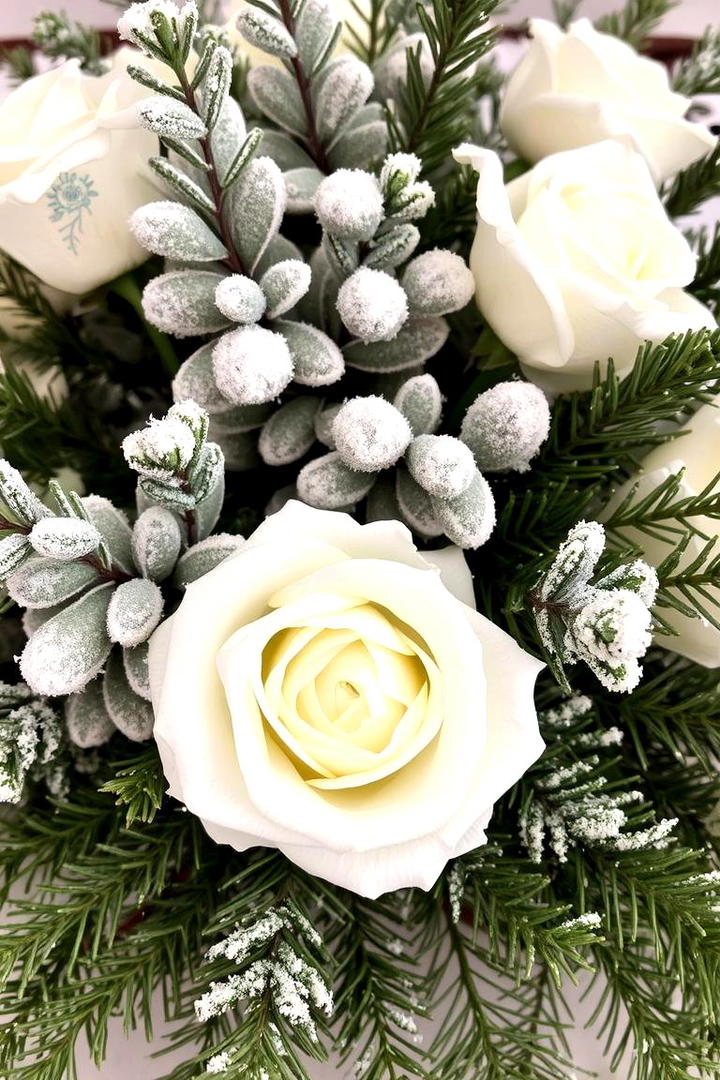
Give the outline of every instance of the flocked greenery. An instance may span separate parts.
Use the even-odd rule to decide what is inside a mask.
[[[197,821],[168,797],[156,749],[116,734],[101,750],[79,759],[68,795],[53,795],[41,778],[29,778],[21,806],[5,808],[0,839],[0,893],[13,914],[0,933],[0,1071],[7,1080],[76,1080],[75,1044],[84,1032],[96,1065],[103,1063],[110,1018],[152,1034],[154,997],[159,990],[166,1017],[177,1021],[170,1046],[185,1053],[170,1080],[193,1080],[222,1065],[229,1080],[306,1080],[332,1047],[366,1080],[435,1077],[450,1080],[557,1080],[575,1075],[566,1040],[568,981],[592,974],[600,997],[591,1025],[606,1042],[608,1060],[634,1080],[675,1080],[720,1076],[720,922],[720,831],[713,815],[720,799],[720,693],[716,674],[655,647],[647,656],[645,678],[633,694],[617,698],[581,667],[573,669],[571,706],[549,670],[540,678],[538,702],[547,753],[496,809],[486,847],[452,863],[430,894],[409,891],[368,901],[305,876],[276,851],[233,852],[210,841]],[[6,458],[41,487],[63,465],[78,471],[86,487],[131,509],[135,480],[121,457],[122,438],[171,406],[170,379],[192,348],[147,325],[138,298],[158,268],[154,261],[102,290],[80,314],[56,315],[23,269],[5,259],[0,272],[0,296],[13,301],[30,331],[1,342],[0,429]],[[629,378],[597,371],[593,390],[557,399],[549,438],[529,473],[494,478],[499,526],[475,559],[478,606],[536,655],[546,655],[529,600],[571,527],[601,511],[621,482],[632,478],[645,451],[673,434],[656,426],[707,401],[720,374],[720,333],[703,331],[643,349]],[[408,50],[406,79],[387,122],[393,149],[418,153],[430,181],[442,176],[451,146],[473,133],[470,108],[481,94],[496,108],[499,78],[486,60],[492,34],[470,34],[495,8],[494,0],[438,0],[421,7],[372,0],[367,31],[351,43],[362,60],[373,66],[395,45],[399,26],[424,33],[435,64],[428,80],[417,43]],[[719,618],[707,588],[720,579],[720,555],[708,544],[695,566],[676,566],[700,515],[720,519],[714,488],[683,500],[673,478],[640,500],[614,505],[604,522],[609,542],[600,570],[606,573],[639,554],[623,530],[674,533],[660,576],[656,624],[663,630],[663,604]],[[284,915],[243,962],[272,961],[288,946],[335,991],[333,1019],[316,1014],[317,1040],[280,1010],[269,986],[201,1024],[194,1008],[213,982],[239,970],[225,957],[203,960],[212,946],[272,913]],[[476,313],[465,311],[452,318],[450,339],[428,366],[446,397],[465,404],[515,369],[512,357],[494,348]],[[448,243],[466,253],[472,233],[474,181],[458,169],[444,178],[438,204],[420,224],[422,248]],[[220,524],[231,532],[247,531],[261,518],[270,493],[294,477],[256,464],[229,481]],[[665,194],[669,213],[684,216],[720,190],[720,156],[715,152],[677,177]],[[638,44],[671,6],[666,0],[630,0],[624,10],[601,21],[602,28]],[[699,263],[693,292],[711,306],[720,300],[720,233],[697,236]],[[717,87],[717,69],[700,56],[718,48],[712,35],[676,73],[676,88],[691,94]],[[18,612],[9,604],[0,631],[1,677],[17,682]],[[39,396],[22,369],[26,363],[63,370],[70,396]],[[317,243],[315,226],[291,225],[292,241],[307,248]],[[93,39],[76,28],[72,55],[95,57]],[[256,2],[257,8],[292,25],[291,7]],[[306,145],[316,166],[328,163],[311,127]],[[430,1016],[442,1019],[436,1037],[420,1039]],[[26,56],[12,62],[16,78],[31,74]],[[557,3],[558,19],[571,19],[578,4]],[[216,218],[221,195],[212,189],[208,216]],[[315,76],[293,69],[298,86]],[[232,86],[244,86],[237,61]]]

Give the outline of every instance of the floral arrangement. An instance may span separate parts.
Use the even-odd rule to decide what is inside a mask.
[[[603,988],[595,1016],[610,1063],[635,1080],[719,1077],[720,689],[720,412],[720,233],[690,216],[720,190],[720,150],[697,97],[720,91],[720,34],[711,26],[690,57],[668,70],[641,51],[670,0],[636,0],[592,26],[573,2],[555,3],[556,22],[533,20],[528,47],[509,78],[498,68],[496,0],[369,0],[336,10],[331,0],[252,0],[223,17],[208,3],[145,0],[120,14],[120,48],[108,54],[99,35],[54,12],[37,17],[34,50],[5,56],[18,84],[0,105],[0,441],[0,803],[0,877],[7,914],[0,936],[0,1073],[9,1080],[59,1080],[76,1076],[75,1047],[83,1032],[100,1066],[111,1016],[152,1033],[152,996],[160,993],[182,1060],[171,1079],[309,1080],[330,1051],[365,1080],[553,1080],[575,1076],[565,1037],[565,986],[585,971]]]

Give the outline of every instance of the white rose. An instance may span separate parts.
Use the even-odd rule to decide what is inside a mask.
[[[448,859],[482,845],[494,803],[526,770],[543,750],[533,700],[533,686],[541,665],[473,608],[471,578],[461,551],[452,547],[421,557],[401,523],[385,521],[362,526],[346,514],[320,511],[292,501],[262,524],[239,552],[190,586],[177,612],[157,630],[150,643],[150,667],[156,738],[171,793],[197,815],[213,839],[241,851],[257,845],[278,848],[308,872],[370,897],[401,887],[431,887]]]
[[[720,468],[720,395],[713,404],[706,404],[686,423],[683,435],[656,448],[644,459],[635,502],[648,495],[671,475],[685,469],[676,498],[695,497],[708,487]],[[661,635],[657,640],[659,644],[708,668],[720,667],[720,631],[705,619],[687,616],[668,607],[662,607],[659,614],[677,631],[677,636]],[[648,562],[657,567],[673,550],[685,525],[677,522],[678,531],[665,541],[637,530],[624,530],[624,536],[641,547]],[[674,573],[678,573],[690,566],[707,544],[704,538],[720,537],[720,520],[702,516],[690,519],[703,536],[693,536]],[[634,480],[621,488],[603,515],[606,519],[630,492],[634,484]],[[706,604],[720,603],[720,587],[709,586],[704,589],[708,597]]]
[[[592,385],[594,363],[612,357],[621,376],[630,372],[639,346],[646,340],[658,342],[673,334],[716,325],[711,312],[682,289],[693,280],[697,263],[686,239],[667,217],[644,161],[628,141],[608,141],[550,156],[505,187],[501,160],[493,152],[466,145],[454,153],[458,161],[471,164],[479,173],[477,193],[478,225],[469,263],[475,278],[477,305],[500,339],[518,356],[526,376],[544,389],[557,392],[586,389]]]
[[[76,59],[28,80],[11,93],[0,106],[0,247],[53,287],[69,293],[82,294],[143,262],[148,256],[128,230],[127,219],[136,208],[157,196],[146,161],[158,149],[155,135],[139,127],[134,104],[148,93],[126,74],[127,63],[142,58],[136,49],[122,48],[115,54],[111,69],[100,78],[83,74]]]
[[[704,125],[684,120],[691,103],[686,97],[672,92],[664,65],[637,54],[633,48],[613,36],[597,32],[587,18],[572,23],[567,33],[544,19],[533,19],[530,23],[532,43],[507,84],[500,116],[500,126],[512,148],[524,159],[533,163],[551,154],[598,142],[609,137],[629,136],[648,163],[657,184],[708,153],[715,144],[715,138]]]

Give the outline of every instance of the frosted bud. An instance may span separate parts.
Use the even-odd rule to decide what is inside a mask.
[[[569,629],[566,645],[586,662],[608,689],[618,692],[630,692],[639,682],[642,671],[637,659],[644,655],[652,640],[650,612],[638,594],[624,589],[610,590],[593,590],[592,597],[576,617]]]
[[[177,420],[185,424],[191,431],[195,440],[196,450],[203,444],[208,434],[209,418],[207,411],[192,399],[179,400],[168,410],[167,418],[171,420]]]
[[[428,537],[435,537],[443,534],[443,529],[438,520],[433,508],[432,500],[427,491],[418,484],[408,472],[399,468],[396,472],[396,496],[402,516],[406,523],[413,531]]]
[[[409,258],[417,246],[420,240],[420,232],[413,224],[403,223],[395,226],[372,241],[371,249],[365,258],[363,264],[374,269],[389,269],[399,266]]]
[[[329,449],[334,450],[336,447],[332,428],[336,417],[342,406],[338,403],[321,410],[316,413],[314,424],[316,437],[319,441]]]
[[[297,478],[297,491],[300,499],[310,505],[322,509],[339,509],[354,505],[367,495],[375,482],[375,473],[362,473],[348,467],[342,460],[337,452],[332,452],[310,462],[301,469]]]
[[[232,274],[222,280],[218,285],[215,292],[215,302],[220,311],[229,319],[235,322],[246,324],[253,324],[259,321],[265,312],[266,300],[262,290],[258,284],[249,277],[241,274]]]
[[[152,506],[145,510],[138,518],[133,529],[132,542],[134,558],[140,572],[146,577],[156,581],[163,581],[172,573],[180,553],[182,542],[182,536],[178,520],[171,511],[161,506]]]
[[[138,107],[138,114],[142,126],[150,130],[160,137],[165,137],[180,140],[196,139],[205,136],[207,132],[205,123],[188,105],[169,96],[159,95],[142,100]]]
[[[185,470],[192,459],[196,448],[196,442],[193,432],[187,425],[177,418],[167,417],[163,419],[152,419],[146,428],[132,433],[123,440],[122,449],[128,465],[142,475],[164,481],[172,480],[176,474]]]
[[[395,202],[392,211],[393,218],[400,221],[409,221],[422,218],[435,203],[435,193],[428,181],[420,181],[407,186]]]
[[[410,184],[415,182],[420,174],[422,163],[419,157],[410,153],[395,153],[387,156],[383,164],[380,174],[380,185],[384,195],[392,203],[397,196],[401,192]]]
[[[462,548],[478,548],[487,541],[495,526],[495,505],[491,489],[482,474],[477,471],[471,483],[462,494],[451,499],[433,498],[432,504],[435,515],[445,534],[453,543]]]
[[[540,598],[570,605],[576,603],[577,597],[583,595],[592,574],[604,550],[606,540],[604,527],[596,521],[581,521],[570,530],[565,541],[559,546],[557,554],[541,583],[540,590]]]
[[[21,524],[31,525],[44,517],[51,516],[51,512],[30,489],[19,472],[4,459],[0,459],[0,500]]]
[[[659,582],[656,570],[642,559],[637,559],[632,562],[619,566],[597,582],[597,587],[601,589],[617,588],[629,590],[636,593],[647,607],[652,607],[655,602]]]
[[[297,54],[297,47],[293,38],[283,24],[263,10],[248,5],[242,10],[237,18],[236,25],[243,37],[252,45],[273,56],[285,59],[293,59]]]
[[[310,288],[312,273],[309,265],[298,259],[285,259],[276,263],[265,272],[260,281],[260,286],[267,302],[267,318],[274,318],[283,314],[295,306]]]
[[[189,584],[203,576],[241,548],[244,543],[244,538],[239,535],[221,533],[210,536],[196,544],[182,555],[176,567],[173,583],[180,588],[184,588]]]
[[[107,613],[107,629],[110,640],[124,646],[133,647],[147,640],[160,622],[163,609],[163,596],[157,584],[146,578],[137,578],[119,585],[112,596]]]
[[[85,749],[104,745],[112,736],[116,729],[105,707],[101,679],[94,679],[82,692],[73,694],[65,700],[65,719],[68,736],[73,744]]]
[[[25,536],[19,533],[14,533],[0,539],[0,581],[13,574],[31,553],[33,549]]]
[[[304,396],[294,399],[281,406],[267,421],[261,431],[258,444],[258,450],[264,462],[269,465],[278,466],[289,464],[303,457],[315,441],[314,419],[319,407],[319,401],[316,397]]]
[[[517,380],[500,383],[481,394],[469,408],[462,423],[460,437],[473,451],[478,468],[490,471],[527,471],[531,460],[538,452],[549,433],[551,415],[547,400],[541,389],[532,383]]]
[[[251,326],[228,332],[218,339],[213,351],[213,369],[219,390],[228,401],[234,404],[260,404],[272,400],[282,392],[293,377],[293,361],[287,342],[281,334],[256,326]]]
[[[448,435],[423,434],[415,438],[410,445],[406,454],[406,463],[411,474],[418,484],[431,495],[445,499],[453,498],[460,495],[469,487],[476,473],[475,462],[471,451],[460,440]]]
[[[448,250],[436,249],[419,255],[408,264],[403,274],[402,284],[407,296],[410,309],[414,314],[431,315],[442,315],[462,309],[474,295],[475,285],[473,274],[460,256]]]
[[[393,403],[407,418],[414,436],[433,433],[440,422],[442,410],[442,396],[437,382],[431,374],[422,374],[409,379],[399,388]]]
[[[361,267],[344,282],[339,291],[336,304],[338,312],[348,331],[363,342],[388,341],[395,337],[407,319],[408,312],[407,299],[403,289],[395,279],[385,272]]]
[[[194,0],[190,0],[181,7],[171,0],[146,0],[146,2],[131,4],[119,19],[117,25],[119,37],[136,45],[149,55],[157,55],[157,47],[151,48],[159,39],[164,44],[168,39],[161,29],[158,39],[158,28],[168,28],[175,21],[178,33],[178,39],[182,40],[188,31],[194,31],[198,21],[198,10]]]
[[[338,453],[346,465],[353,469],[368,472],[375,472],[392,466],[402,455],[413,437],[408,421],[392,404],[377,396],[353,398],[341,407],[333,423],[332,432]]]
[[[215,291],[224,276],[211,271],[187,269],[172,271],[155,277],[145,286],[142,299],[143,311],[147,320],[157,328],[176,337],[196,336],[219,331],[227,327],[227,318],[220,312],[215,303]]]
[[[321,181],[315,195],[315,210],[321,225],[327,232],[347,240],[358,241],[367,241],[371,239],[383,218],[383,199],[378,182],[372,174],[359,169],[339,169]]]
[[[80,690],[100,671],[112,647],[106,629],[106,615],[114,586],[105,584],[91,590],[40,626],[26,645],[20,660],[20,669],[24,679],[36,693],[49,696],[65,695]]]
[[[96,549],[103,540],[97,528],[89,522],[79,518],[45,518],[34,525],[29,536],[30,544],[39,555],[64,561],[79,559]]]
[[[140,245],[155,254],[168,258],[191,262],[221,260],[227,256],[227,249],[211,229],[195,211],[179,202],[166,200],[150,203],[135,210],[129,220],[130,230]]]

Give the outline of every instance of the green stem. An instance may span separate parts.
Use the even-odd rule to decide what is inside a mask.
[[[170,376],[174,376],[180,368],[180,362],[168,337],[162,333],[146,320],[142,306],[142,293],[135,279],[131,273],[126,273],[112,282],[109,290],[122,298],[132,307],[142,322],[143,326],[156,349],[166,371]]]

